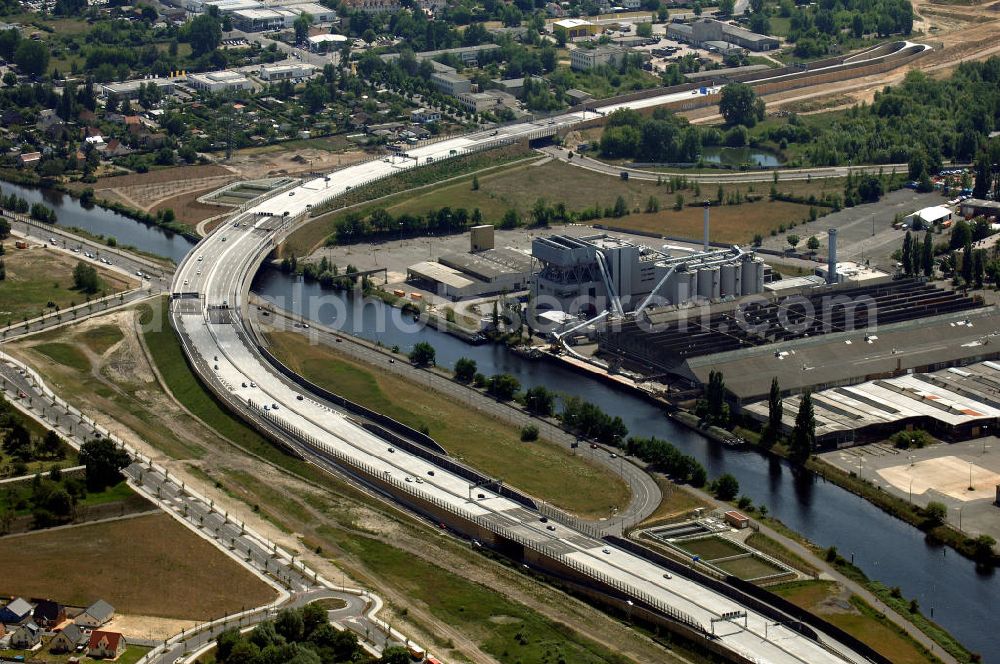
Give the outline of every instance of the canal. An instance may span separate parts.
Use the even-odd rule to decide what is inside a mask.
[[[153,225],[149,225],[100,207],[85,208],[77,199],[56,190],[22,186],[0,181],[0,190],[7,194],[14,193],[31,203],[41,203],[55,210],[57,217],[57,226],[68,228],[76,227],[94,235],[116,238],[119,245],[135,247],[140,250],[171,259],[176,263],[180,262],[195,243],[183,236]]]
[[[488,375],[501,372],[513,374],[524,388],[539,385],[592,402],[607,412],[622,417],[632,435],[663,437],[704,464],[711,478],[727,472],[739,479],[741,493],[750,497],[756,505],[766,505],[772,515],[820,546],[836,546],[840,554],[852,560],[872,578],[890,586],[900,586],[905,597],[917,599],[923,612],[947,628],[971,650],[981,653],[987,662],[1000,661],[1000,645],[983,626],[997,623],[991,607],[1000,593],[1000,577],[992,572],[979,573],[972,562],[945,547],[928,544],[923,533],[862,499],[811,474],[798,471],[785,462],[751,451],[726,448],[668,419],[654,404],[547,361],[531,361],[492,344],[473,346],[433,328],[420,325],[408,315],[377,300],[366,299],[328,290],[265,266],[257,276],[251,289],[265,299],[317,322],[407,352],[416,342],[425,341],[435,346],[438,365],[450,368],[460,356],[476,360],[478,371]]]
[[[846,491],[813,476],[795,471],[787,463],[752,452],[724,448],[666,418],[661,410],[649,402],[549,362],[527,360],[494,345],[471,346],[451,336],[415,323],[411,317],[381,303],[322,289],[270,268],[263,268],[252,285],[256,294],[316,321],[406,351],[419,341],[427,341],[436,348],[438,364],[449,367],[460,357],[471,357],[483,374],[505,372],[516,376],[524,388],[540,385],[593,402],[607,412],[621,416],[633,435],[662,437],[701,461],[712,478],[728,471],[738,479],[742,493],[821,547],[834,546],[874,579],[902,589],[904,596],[918,599],[922,611],[946,627],[969,648],[982,654],[987,662],[1000,662],[1000,646],[988,626],[998,624],[991,608],[1000,593],[1000,577],[992,572],[979,573],[971,562],[944,547],[928,544],[921,532]],[[43,202],[56,210],[59,226],[75,226],[92,233],[116,237],[120,243],[180,261],[194,244],[183,237],[100,208],[86,209],[68,195],[0,182],[3,191],[14,192],[31,202]]]

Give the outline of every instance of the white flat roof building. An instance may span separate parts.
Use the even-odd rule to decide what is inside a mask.
[[[263,65],[260,70],[260,78],[265,81],[269,82],[287,80],[300,80],[310,78],[316,74],[316,66],[308,63],[296,63],[288,64]]]
[[[243,10],[260,9],[264,8],[264,4],[256,0],[210,0],[206,2],[200,3],[196,0],[192,0],[192,3],[198,5],[200,11],[207,11],[208,7],[215,6],[220,14],[230,14],[234,12]]]
[[[320,51],[324,49],[328,50],[334,50],[342,47],[343,44],[351,41],[347,36],[339,34],[321,34],[308,37],[307,40],[310,50],[316,51]]]
[[[338,19],[334,10],[314,2],[286,5],[287,9],[297,14],[307,13],[311,16],[314,24],[326,24],[334,22]]]
[[[944,206],[932,206],[914,212],[906,217],[906,220],[911,221],[917,218],[921,219],[924,226],[931,226],[951,219],[953,214],[951,210]]]
[[[241,73],[230,71],[219,71],[206,73],[188,74],[187,79],[190,86],[196,89],[213,93],[231,90],[238,90],[253,89],[253,83]]]
[[[243,9],[232,12],[233,22],[236,27],[247,32],[255,32],[284,29],[292,26],[298,14],[290,10],[281,8],[256,8],[252,9]]]

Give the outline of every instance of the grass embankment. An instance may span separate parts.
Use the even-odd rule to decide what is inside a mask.
[[[824,619],[860,639],[897,664],[925,664],[941,661],[901,629],[856,595],[850,595],[845,601],[837,597],[841,592],[840,586],[832,581],[796,581],[768,588],[769,590],[799,606],[819,615]]]
[[[778,520],[768,517],[767,525],[784,535],[801,543],[819,556],[824,557],[839,572],[864,587],[910,622],[960,662],[972,662],[972,653],[942,627],[919,612],[919,606],[917,611],[911,611],[910,601],[904,598],[896,589],[891,589],[878,581],[873,581],[859,568],[838,554],[835,549],[823,550]]]
[[[597,465],[551,444],[521,442],[516,428],[397,375],[378,372],[371,367],[336,354],[329,346],[311,344],[307,338],[291,332],[273,332],[268,334],[272,352],[284,363],[318,385],[415,428],[427,427],[431,435],[453,455],[463,458],[474,467],[509,484],[581,516],[594,517],[608,515],[612,507],[627,505],[629,498],[628,489],[624,482]]]
[[[178,338],[169,323],[166,298],[161,298],[153,303],[141,305],[144,324],[153,319],[159,324],[145,325],[143,335],[148,349],[156,366],[173,397],[218,434],[236,445],[281,467],[301,475],[315,479],[323,475],[309,465],[282,452],[267,439],[248,426],[218,403],[213,396],[194,375],[186,361]]]
[[[355,556],[363,558],[376,574],[394,587],[426,603],[435,617],[472,638],[482,649],[502,662],[564,662],[576,664],[622,663],[628,660],[589,640],[566,625],[553,622],[489,589],[444,570],[372,538],[352,537],[343,541],[342,546]],[[433,592],[427,593],[427,588],[434,588]]]
[[[63,309],[88,301],[88,294],[73,287],[73,271],[80,260],[60,251],[42,247],[33,247],[26,250],[9,249],[3,258],[6,269],[6,277],[0,284],[0,325],[16,324],[24,319],[55,313],[59,309]],[[88,261],[86,262],[96,267],[106,295],[130,289],[133,284],[121,274],[103,269]],[[89,300],[101,297],[102,293],[89,294]],[[71,313],[64,313],[65,318],[73,317]]]
[[[275,595],[270,587],[169,516],[157,514],[116,521],[41,532],[0,540],[0,557],[15,574],[4,575],[4,592],[15,596],[52,597],[70,605],[85,606],[100,598],[110,602],[118,613],[147,615],[168,618],[203,620],[271,601]]]
[[[300,533],[303,546],[329,559],[363,586],[382,588],[387,605],[385,617],[394,623],[405,622],[427,635],[429,649],[448,661],[476,661],[474,654],[464,643],[454,644],[451,634],[457,634],[505,664],[536,662],[664,662],[706,663],[700,656],[686,651],[684,660],[675,660],[668,651],[587,606],[567,600],[564,595],[519,573],[520,568],[502,558],[499,565],[485,558],[478,549],[383,510],[381,504],[349,486],[336,482],[331,493],[277,486],[281,498],[274,502],[275,485],[251,473],[227,472],[219,476],[229,494],[256,507],[285,532]],[[627,659],[590,640],[592,635],[632,655]]]
[[[692,511],[698,508],[712,508],[710,504],[661,476],[654,474],[654,478],[661,490],[661,501],[654,512],[636,528],[647,528],[680,520],[689,516]]]
[[[26,359],[60,395],[84,411],[103,414],[109,419],[134,431],[138,437],[175,458],[200,458],[204,451],[199,442],[192,437],[185,438],[172,428],[164,425],[163,395],[147,368],[136,365],[134,345],[117,346],[125,337],[120,327],[113,324],[89,326],[81,324],[45,332],[15,343],[13,348],[24,353]],[[129,314],[110,314],[112,320]]]
[[[501,168],[513,162],[530,158],[537,153],[520,144],[439,162],[431,165],[405,171],[399,174],[353,190],[339,197],[323,208],[313,210],[314,218],[298,227],[282,242],[282,255],[304,256],[322,244],[334,231],[336,222],[343,214],[337,211],[326,213],[322,211],[358,206],[368,201],[383,199],[379,204],[388,205],[393,200],[404,200],[417,194],[413,190],[424,188],[435,192],[438,188],[434,185],[448,179],[470,174],[464,181],[470,181],[473,173],[487,169]]]

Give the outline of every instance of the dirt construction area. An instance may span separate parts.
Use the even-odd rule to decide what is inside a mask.
[[[204,620],[272,601],[276,595],[273,589],[206,541],[166,514],[154,514],[100,523],[63,528],[0,539],[0,555],[7,570],[18,570],[0,579],[0,592],[6,595],[33,597],[50,597],[72,606],[86,606],[98,599],[107,600],[118,612],[176,619]]]
[[[291,175],[332,170],[358,162],[370,156],[361,151],[352,151],[336,152],[316,147],[308,147],[309,142],[295,142],[287,145],[276,145],[240,150],[227,162],[228,167],[243,179],[259,179],[283,175]]]

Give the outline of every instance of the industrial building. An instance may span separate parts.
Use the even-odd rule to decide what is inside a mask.
[[[347,43],[351,40],[344,35],[336,34],[321,34],[308,37],[307,40],[310,50],[315,52],[332,50],[340,48],[343,44]]]
[[[651,312],[646,319],[625,322],[600,334],[601,352],[651,373],[666,373],[689,385],[706,384],[711,371],[721,371],[737,405],[767,397],[770,377],[777,377],[783,390],[796,391],[853,384],[879,377],[890,377],[912,371],[933,370],[983,358],[994,328],[995,307],[983,308],[981,299],[936,287],[916,279],[893,279],[869,284],[807,284],[799,291],[766,292],[742,301],[715,304],[705,309],[665,309]]]
[[[614,66],[621,62],[625,55],[626,51],[620,47],[608,45],[603,45],[595,48],[579,48],[573,49],[570,53],[571,63],[571,67],[576,70],[585,71],[606,65]]]
[[[261,66],[260,73],[260,78],[265,81],[270,82],[289,80],[297,81],[310,78],[317,74],[317,67],[308,63],[297,62],[292,64],[268,65]]]
[[[494,246],[494,228],[491,224],[472,227],[470,234],[470,251],[444,254],[435,261],[423,261],[407,268],[407,281],[452,300],[502,293],[512,293],[526,290],[530,284],[532,269],[532,258],[522,251]]]
[[[234,27],[245,32],[255,32],[281,30],[292,26],[298,14],[290,10],[281,8],[256,8],[236,10],[231,13]]]
[[[953,367],[929,373],[911,373],[868,381],[855,385],[832,388],[812,393],[812,401],[816,424],[817,443],[825,448],[870,440],[881,440],[894,433],[912,428],[920,428],[948,441],[981,436],[986,426],[995,430],[1000,416],[1000,402],[996,395],[1000,379],[1000,364],[987,360],[960,368]],[[782,424],[785,431],[792,431],[802,398],[801,393],[784,397]],[[755,419],[765,423],[768,418],[768,406],[765,400],[745,406],[745,412]]]
[[[503,105],[503,97],[502,93],[486,91],[474,93],[470,92],[457,95],[457,99],[460,105],[470,112],[479,113],[491,110]]]
[[[773,37],[752,32],[743,28],[712,19],[705,18],[696,20],[690,24],[670,23],[667,27],[667,37],[673,40],[691,44],[700,47],[712,47],[717,50],[734,46],[758,52],[773,50],[780,47],[780,41]]]
[[[970,219],[977,216],[983,216],[995,218],[1000,218],[1000,201],[995,201],[971,198],[964,200],[960,205],[960,213],[963,218]]]
[[[909,223],[909,226],[916,229],[923,228],[929,228],[939,224],[943,224],[952,220],[952,211],[948,208],[944,206],[932,206],[914,212],[904,218],[904,222]]]
[[[565,31],[568,39],[572,40],[583,37],[592,37],[596,35],[601,31],[600,27],[595,24],[585,20],[576,18],[568,18],[557,21],[553,23],[553,30],[557,29],[561,29]]]
[[[150,78],[114,83],[110,83],[102,86],[103,92],[105,96],[114,95],[120,99],[134,99],[138,97],[140,87],[144,85],[153,85],[157,87],[161,95],[170,95],[174,93],[176,79],[164,78]]]
[[[562,310],[571,314],[596,313],[608,309],[616,299],[624,312],[634,310],[657,289],[658,304],[666,303],[676,306],[698,299],[709,301],[760,293],[764,283],[764,263],[752,255],[732,250],[705,249],[700,251],[666,245],[657,249],[612,236],[602,234],[580,237],[562,235],[534,238],[531,255],[541,264],[533,280],[533,295],[539,308]]]
[[[206,73],[190,74],[187,77],[188,84],[195,89],[215,93],[236,90],[247,90],[253,88],[253,84],[247,77],[240,73],[232,71],[218,71]]]

